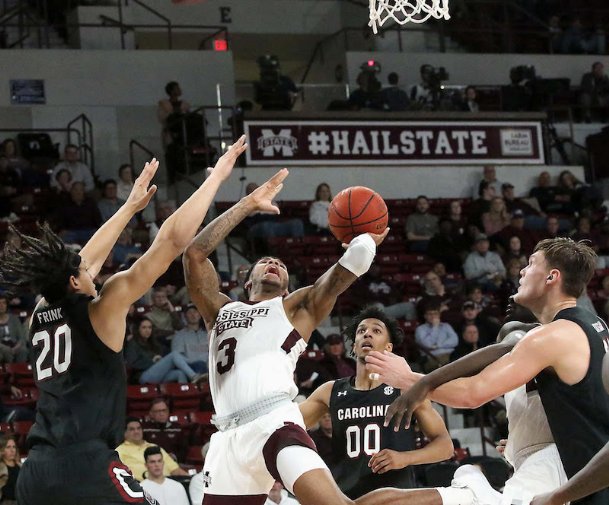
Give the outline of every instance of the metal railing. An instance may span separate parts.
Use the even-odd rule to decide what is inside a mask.
[[[76,23],[55,21],[50,18],[47,0],[37,0],[38,19],[31,15],[32,8],[26,0],[19,0],[17,7],[3,11],[0,15],[0,28],[18,28],[20,36],[19,40],[11,45],[12,47],[18,44],[23,48],[23,41],[30,37],[32,28],[36,30],[38,35],[37,42],[38,48],[50,47],[49,29],[52,28],[64,30],[67,38],[76,31],[83,28],[99,28],[119,30],[121,49],[127,49],[125,34],[130,31],[163,29],[167,32],[167,50],[175,47],[174,38],[175,32],[187,30],[196,32],[205,31],[212,31],[210,35],[204,36],[198,45],[198,49],[205,49],[206,42],[216,37],[229,41],[229,34],[226,26],[197,24],[175,24],[167,17],[141,0],[130,0],[136,5],[140,7],[161,21],[157,23],[125,23],[124,18],[124,7],[128,5],[129,0],[118,0],[116,5],[117,11],[116,18],[103,14],[99,16],[99,23]],[[65,9],[69,10],[70,4]]]

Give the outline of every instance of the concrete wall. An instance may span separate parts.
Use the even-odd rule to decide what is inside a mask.
[[[93,123],[96,169],[101,176],[114,176],[118,165],[128,159],[128,144],[132,137],[149,146],[161,158],[160,125],[156,117],[156,103],[165,96],[164,87],[169,80],[178,80],[181,84],[185,99],[195,107],[202,105],[215,105],[217,101],[217,85],[221,84],[223,104],[234,103],[234,73],[231,52],[177,51],[138,51],[6,50],[0,52],[0,128],[64,128],[71,119],[84,112]],[[45,81],[46,105],[10,105],[10,79],[41,79]],[[64,144],[66,139],[61,135],[54,135],[54,141]],[[211,118],[213,128],[217,124],[215,114]],[[11,134],[0,133],[0,139]]]
[[[442,66],[450,73],[450,79],[446,84],[463,85],[500,85],[509,84],[509,69],[518,65],[532,65],[536,67],[537,75],[546,78],[566,77],[571,79],[571,84],[579,85],[583,73],[590,71],[592,63],[603,59],[597,55],[544,55],[490,54],[440,53],[358,52],[347,52],[347,65],[349,82],[355,84],[361,63],[373,58],[381,63],[382,71],[379,77],[384,84],[388,74],[393,71],[399,73],[401,84],[410,85],[419,81],[419,67],[423,64],[427,63],[437,67]]]
[[[313,199],[316,186],[322,182],[327,182],[331,187],[334,194],[347,187],[358,185],[371,187],[385,198],[391,199],[404,198],[416,198],[420,193],[435,198],[471,198],[474,186],[480,181],[482,166],[467,166],[393,167],[355,166],[351,167],[290,167],[290,174],[278,199],[291,200]],[[497,166],[497,180],[514,183],[516,195],[525,195],[536,182],[540,172],[548,170],[555,179],[565,167],[541,165],[537,166]],[[249,167],[233,175],[230,182],[222,186],[218,194],[217,201],[234,201],[243,196],[243,188],[250,182],[262,183],[276,172],[277,167]],[[583,167],[568,167],[580,179],[584,179]],[[247,179],[240,184],[236,179],[243,174]]]

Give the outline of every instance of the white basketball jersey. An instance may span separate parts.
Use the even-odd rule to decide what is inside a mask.
[[[220,309],[210,335],[209,372],[210,387],[216,415],[220,417],[232,414],[262,399],[278,393],[285,393],[293,399],[299,392],[294,380],[294,370],[299,356],[306,347],[306,343],[291,324],[284,311],[282,297],[276,298],[255,303],[237,302],[228,303]]]
[[[527,386],[523,385],[512,391],[505,394],[506,408],[508,420],[508,430],[509,434],[508,441],[504,454],[506,458],[515,469],[531,454],[554,442],[547,418],[539,395],[537,390],[527,391]]]

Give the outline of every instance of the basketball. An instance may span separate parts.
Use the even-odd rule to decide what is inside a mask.
[[[343,190],[332,199],[328,213],[329,228],[334,236],[343,243],[348,243],[356,236],[364,233],[381,234],[386,229],[388,222],[388,212],[386,204],[382,197],[369,188],[361,186],[354,186]]]

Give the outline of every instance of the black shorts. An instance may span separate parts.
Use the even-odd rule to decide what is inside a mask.
[[[110,450],[103,441],[95,440],[60,449],[41,445],[33,447],[21,469],[17,483],[17,500],[20,505],[109,505],[132,504],[159,505],[147,494],[133,477],[129,469],[121,463],[116,451]]]

